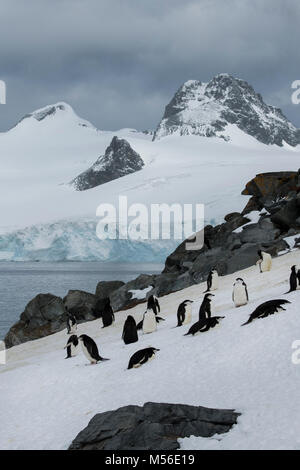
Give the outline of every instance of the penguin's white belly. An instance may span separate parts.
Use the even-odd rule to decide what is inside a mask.
[[[218,288],[219,279],[218,278],[218,274],[213,274],[212,277],[212,282],[210,291],[211,290],[217,290]]]
[[[261,263],[261,271],[264,272],[270,271],[272,266],[272,260],[271,255],[270,255],[267,253],[263,255],[263,259]]]
[[[97,362],[90,354],[87,348],[86,347],[83,342],[81,344],[82,350],[87,359],[92,363],[96,363]]]
[[[185,325],[191,322],[192,317],[191,312],[191,308],[188,308],[185,314],[185,318],[183,324],[184,325]]]
[[[236,307],[238,307],[247,304],[247,297],[246,293],[245,288],[241,286],[238,286],[234,288],[233,297],[234,303]]]
[[[78,345],[76,346],[75,347],[72,343],[71,346],[71,354],[72,356],[76,356],[78,353]]]
[[[155,314],[152,312],[148,312],[150,313],[145,314],[143,321],[143,333],[145,334],[154,332],[157,328],[157,324]]]
[[[70,327],[70,333],[68,334],[75,334],[77,330],[77,324],[76,324]]]

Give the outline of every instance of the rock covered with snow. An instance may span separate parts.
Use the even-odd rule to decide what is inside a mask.
[[[226,74],[219,74],[206,84],[196,80],[189,80],[181,86],[165,109],[164,115],[155,132],[153,140],[173,134],[182,135],[197,135],[209,137],[216,136],[230,141],[230,125],[235,124],[239,129],[265,144],[275,144],[282,147],[284,141],[293,147],[300,144],[300,131],[284,115],[280,109],[266,104],[260,94],[255,92],[253,88],[245,81]]]
[[[106,149],[104,155],[100,156],[92,166],[74,179],[71,183],[75,188],[76,190],[83,191],[100,185],[129,174],[133,173],[142,169],[144,165],[144,163],[140,155],[134,151],[128,142],[124,139],[120,139],[116,136],[114,136],[110,144]]]
[[[122,407],[116,410],[106,412],[95,415],[84,430],[79,433],[70,446],[69,450],[174,450],[180,447],[177,439],[192,436],[210,437],[216,434],[223,434],[230,431],[237,422],[239,414],[232,410],[217,409],[181,404],[158,403],[148,402],[143,407],[131,405]]]

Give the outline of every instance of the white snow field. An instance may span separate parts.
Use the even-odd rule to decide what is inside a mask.
[[[229,143],[217,137],[183,136],[168,136],[152,142],[152,136],[130,129],[123,129],[115,132],[98,130],[88,122],[78,117],[70,106],[65,103],[58,103],[54,106],[56,111],[37,121],[51,106],[37,112],[23,120],[8,132],[0,134],[0,209],[1,213],[0,234],[11,234],[0,243],[0,259],[25,260],[120,260],[119,252],[130,252],[130,260],[151,261],[151,255],[157,260],[157,252],[161,249],[161,261],[179,244],[150,240],[139,244],[131,240],[108,244],[98,239],[95,232],[96,222],[96,209],[100,203],[109,203],[118,207],[119,195],[127,196],[129,206],[134,203],[143,203],[148,207],[155,203],[205,204],[205,218],[208,223],[220,223],[227,212],[241,211],[248,199],[240,194],[246,183],[258,173],[269,171],[299,170],[299,146],[294,148],[284,143],[283,147],[264,145],[232,125],[226,126],[226,133],[232,137]],[[114,135],[127,140],[135,151],[140,154],[146,166],[140,171],[85,191],[76,191],[69,183],[79,174],[90,167],[105,150]]]
[[[0,367],[0,412],[1,416],[0,449],[67,449],[73,439],[95,414],[130,404],[143,405],[146,401],[181,403],[220,408],[233,408],[241,413],[236,426],[229,433],[208,438],[191,437],[180,441],[182,449],[300,449],[300,408],[299,401],[300,379],[300,365],[292,363],[292,355],[300,356],[292,346],[293,342],[300,339],[300,290],[286,295],[291,264],[300,264],[300,252],[298,250],[274,259],[272,271],[260,274],[255,266],[220,278],[220,287],[216,294],[213,312],[226,317],[217,328],[193,337],[184,336],[190,325],[175,329],[177,305],[185,299],[194,299],[193,320],[197,320],[199,304],[203,297],[204,282],[161,298],[162,315],[167,319],[159,324],[157,332],[146,335],[141,334],[138,343],[125,346],[121,339],[123,323],[129,311],[140,321],[146,305],[141,304],[130,310],[117,313],[115,325],[102,330],[100,320],[79,325],[79,333],[87,333],[96,340],[101,354],[111,361],[89,366],[83,353],[65,361],[66,330],[51,336],[15,347],[7,351],[8,365]],[[285,298],[291,301],[286,310],[242,327],[251,312],[262,302],[276,298]],[[129,358],[134,352],[149,345],[160,349],[154,360],[138,369],[127,370]],[[250,304],[234,309],[231,298],[233,280],[240,276],[248,283]]]

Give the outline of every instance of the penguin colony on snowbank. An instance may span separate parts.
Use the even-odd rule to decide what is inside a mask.
[[[157,315],[161,311],[158,299],[151,294],[147,300],[147,308],[141,321],[137,324],[133,316],[129,314],[123,325],[122,339],[126,345],[139,341],[138,330],[142,330],[143,334],[147,334],[155,332],[159,323],[165,319]],[[209,331],[219,325],[224,316],[211,316],[211,304],[215,295],[210,291],[217,291],[219,283],[218,271],[214,268],[208,274],[206,291],[199,309],[198,319],[183,336],[193,335]],[[83,334],[78,337],[76,333],[77,329],[77,324],[75,316],[67,311],[67,332],[70,336],[65,347],[67,351],[67,359],[78,354],[79,343],[84,354],[91,364],[109,360],[100,356],[98,348],[94,340],[87,335]],[[250,315],[248,321],[240,326],[246,325],[257,319],[264,318],[280,311],[286,310],[283,306],[290,303],[287,299],[273,299],[260,304]],[[247,285],[242,278],[237,278],[233,285],[232,300],[236,308],[248,304],[249,300]],[[136,351],[131,357],[128,364],[128,369],[137,368],[154,358],[158,348],[149,347]],[[192,319],[192,312],[193,300],[186,299],[179,304],[177,311],[177,327],[181,327],[190,323]],[[112,325],[115,319],[109,298],[105,302],[101,313],[103,328]],[[259,250],[258,254],[259,258],[257,262],[261,273],[269,271],[272,265],[272,260],[270,255]],[[300,284],[300,272],[293,264],[289,280],[290,288],[287,294],[296,290]]]

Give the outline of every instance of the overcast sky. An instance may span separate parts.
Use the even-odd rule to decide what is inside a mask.
[[[67,101],[80,116],[89,120],[99,128],[115,130],[125,126],[140,129],[154,128],[162,116],[164,108],[178,87],[188,79],[210,80],[216,73],[225,72],[246,80],[263,95],[266,102],[281,107],[294,124],[300,127],[300,106],[291,104],[291,83],[300,78],[300,0],[0,0],[0,78],[7,83],[7,105],[0,105],[0,130],[7,130],[25,114],[45,105],[61,101]]]

